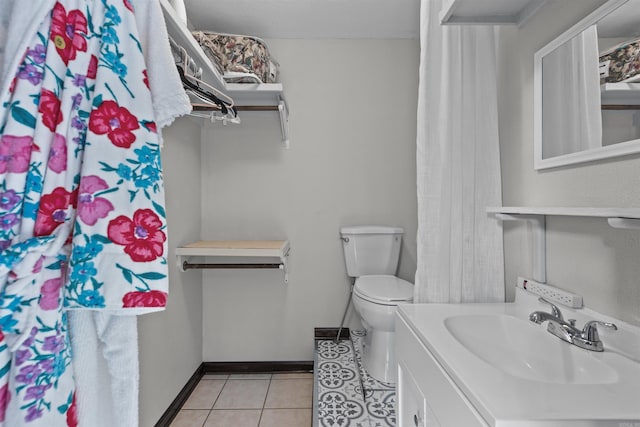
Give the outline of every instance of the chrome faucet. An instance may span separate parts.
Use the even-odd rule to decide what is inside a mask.
[[[558,307],[549,301],[542,297],[537,300],[539,301],[551,305],[551,313],[542,312],[538,311],[535,312],[530,315],[530,320],[538,324],[542,323],[543,320],[537,321],[538,316],[547,317],[545,316],[550,316],[560,321],[564,321],[563,315]]]
[[[617,326],[612,323],[597,321],[591,321],[587,322],[582,330],[575,327],[575,320],[571,319],[565,321],[560,309],[555,305],[541,296],[538,301],[551,305],[551,313],[540,311],[536,311],[530,314],[529,319],[536,324],[540,324],[546,321],[548,322],[547,331],[567,342],[584,349],[599,352],[603,351],[603,346],[602,342],[599,338],[597,327],[599,325],[613,330],[617,330]]]
[[[599,325],[611,330],[617,330],[617,326],[613,323],[597,321],[593,320],[586,323],[579,337],[575,337],[573,343],[574,344],[582,348],[589,350],[601,352],[603,351],[603,344],[599,337],[597,326]]]
[[[536,311],[530,314],[529,319],[536,324],[540,324],[546,321],[548,322],[547,331],[567,342],[573,343],[573,337],[580,334],[580,332],[575,326],[575,321],[566,322],[559,308],[549,301],[541,297],[538,300],[551,306],[551,313],[540,311]]]

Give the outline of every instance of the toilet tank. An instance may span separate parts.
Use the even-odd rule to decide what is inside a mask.
[[[397,269],[403,232],[403,228],[384,226],[348,226],[340,229],[348,277],[355,277],[378,274],[395,275]]]

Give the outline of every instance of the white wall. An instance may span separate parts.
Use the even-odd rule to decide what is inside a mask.
[[[202,153],[202,224],[204,239],[288,239],[291,245],[289,285],[283,284],[283,274],[277,270],[209,271],[204,273],[203,296],[204,361],[288,361],[313,359],[313,327],[338,327],[349,290],[339,235],[341,225],[375,223],[403,226],[406,230],[399,276],[413,281],[415,270],[416,199],[415,156],[416,113],[419,46],[416,40],[279,40],[268,40],[271,52],[281,65],[281,76],[290,110],[291,150],[282,149],[278,117],[270,112],[244,113],[242,125],[211,125],[203,132]],[[351,325],[359,324],[355,316],[350,316]]]
[[[533,56],[536,51],[602,4],[604,0],[564,0],[560,2],[548,2],[534,18],[521,29],[505,29],[500,69],[502,83],[499,94],[500,106],[500,135],[503,188],[503,202],[505,206],[555,206],[640,207],[640,156],[629,156],[622,158],[537,172],[533,171]],[[548,217],[547,225],[547,260],[548,282],[583,295],[585,304],[597,310],[636,324],[640,323],[640,232],[610,229],[602,219],[589,219]],[[505,223],[506,280],[510,291],[517,275],[531,275],[529,258],[530,240],[526,227]]]
[[[163,132],[165,143],[162,153],[166,194],[166,204],[168,220],[169,266],[170,291],[166,311],[139,316],[140,376],[140,427],[147,427],[155,424],[202,362],[202,274],[198,272],[179,273],[175,264],[175,247],[185,243],[200,240],[200,126],[190,119],[181,118]]]

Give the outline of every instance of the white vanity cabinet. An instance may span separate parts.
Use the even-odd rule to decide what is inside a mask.
[[[398,366],[397,400],[398,404],[398,427],[445,427],[449,426],[482,427],[488,426],[464,395],[458,388],[413,331],[399,309],[396,319],[396,355]]]

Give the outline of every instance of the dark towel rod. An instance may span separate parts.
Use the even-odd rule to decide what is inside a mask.
[[[280,269],[284,268],[283,264],[277,263],[256,263],[258,264],[240,263],[216,264],[206,264],[190,263],[186,261],[183,264],[183,270],[196,269]]]
[[[605,105],[602,105],[601,108],[603,110],[640,110],[640,105],[629,105],[621,104],[623,105],[613,104],[609,104]]]
[[[251,105],[247,106],[233,106],[238,111],[277,111],[279,110],[278,106],[268,105],[260,106]],[[206,104],[201,104],[193,103],[192,106],[194,111],[217,111],[221,109],[218,107]]]

